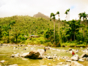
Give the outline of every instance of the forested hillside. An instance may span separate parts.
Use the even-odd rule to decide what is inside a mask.
[[[87,45],[88,43],[88,29],[87,24],[88,24],[86,20],[84,21],[76,20],[68,21],[62,20],[64,21],[56,20],[55,21],[55,38],[54,35],[54,23],[53,19],[52,21],[42,18],[38,18],[27,16],[14,16],[10,17],[0,18],[0,43],[14,43],[18,44],[16,43],[23,44],[42,44],[47,45],[54,46],[69,45],[67,44],[72,45]],[[36,35],[40,37],[35,38],[35,37],[33,38],[29,36],[32,35]]]

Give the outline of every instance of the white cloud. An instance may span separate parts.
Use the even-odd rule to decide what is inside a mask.
[[[88,13],[88,6],[87,8],[88,4],[87,5],[88,1],[86,0],[0,0],[0,17],[4,17],[16,15],[27,15],[32,16],[38,12],[40,12],[48,16],[49,16],[51,12],[56,13],[58,10],[60,13],[60,17],[61,19],[65,19],[65,14],[64,14],[66,10],[66,9],[71,8],[70,13],[70,18],[73,19],[78,18],[78,13],[86,11],[84,12]]]

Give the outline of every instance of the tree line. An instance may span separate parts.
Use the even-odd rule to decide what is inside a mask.
[[[88,28],[87,24],[88,26],[87,14],[85,12],[81,13],[79,13],[79,20],[72,20],[68,21],[64,20],[60,20],[60,12],[58,11],[57,10],[56,14],[52,13],[50,15],[50,20],[49,20],[42,18],[38,18],[27,16],[14,16],[10,17],[0,18],[0,43],[14,43],[18,44],[16,43],[25,44],[41,44],[53,46],[60,46],[64,43],[69,43],[70,46],[70,43],[75,43],[77,45],[82,45],[80,44],[87,45],[88,45]],[[40,37],[36,38],[31,38],[30,35],[37,35]],[[65,13],[66,15],[66,19],[68,14],[68,13],[70,10],[71,9],[67,9]],[[58,15],[58,19],[55,18],[56,15]],[[80,20],[83,18],[83,21]]]

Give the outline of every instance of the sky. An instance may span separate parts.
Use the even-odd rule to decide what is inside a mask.
[[[65,16],[65,11],[70,8],[70,19],[69,17],[70,21],[72,19],[78,19],[78,14],[82,12],[86,12],[88,15],[88,0],[0,0],[0,17],[8,17],[16,15],[24,15],[33,16],[33,15],[38,13],[39,12],[40,12],[48,16],[50,16],[50,14],[51,12],[56,13],[58,10],[60,13],[60,18],[61,20],[65,19],[66,15]]]

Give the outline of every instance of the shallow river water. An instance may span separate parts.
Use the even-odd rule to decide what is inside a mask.
[[[29,45],[31,46],[24,46],[20,47],[22,46],[16,46],[18,47],[14,49],[14,46],[0,46],[0,61],[4,60],[6,62],[0,63],[1,66],[5,66],[6,65],[7,66],[15,64],[15,65],[22,66],[58,66],[56,65],[64,66],[68,64],[69,66],[70,62],[66,62],[66,60],[71,58],[72,56],[73,55],[69,52],[65,52],[70,48],[68,47],[51,47],[51,49],[46,51],[45,56],[52,56],[56,54],[57,56],[57,58],[51,59],[43,58],[45,59],[36,59],[22,58],[21,57],[13,58],[9,57],[13,54],[19,53],[23,53],[28,52],[39,49],[44,49],[44,47],[42,46],[33,46]],[[84,53],[81,51],[87,49],[85,48],[72,48],[75,50],[79,50],[79,52],[75,54],[78,54],[80,56]],[[88,66],[88,61],[83,61],[85,62],[78,62],[80,63],[84,65],[84,66]],[[23,49],[26,48],[26,50]]]

